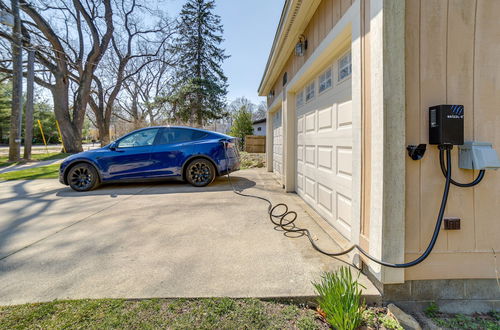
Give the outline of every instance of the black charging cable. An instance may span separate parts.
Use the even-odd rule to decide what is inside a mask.
[[[387,267],[396,268],[406,268],[414,266],[422,262],[429,256],[435,245],[442,225],[445,210],[448,198],[451,181],[451,153],[452,145],[439,145],[440,152],[446,152],[446,164],[445,168],[446,178],[444,190],[439,211],[436,222],[435,228],[430,242],[423,254],[416,259],[406,263],[391,263],[380,260],[372,256],[357,244],[353,245],[349,248],[345,250],[337,252],[329,252],[322,249],[315,243],[309,230],[305,228],[296,227],[294,223],[297,218],[297,213],[294,211],[289,211],[287,204],[281,203],[274,205],[269,199],[259,196],[239,192],[232,183],[229,171],[227,167],[227,177],[234,193],[241,196],[259,199],[268,203],[268,213],[271,222],[286,232],[291,233],[299,233],[306,236],[309,240],[314,249],[323,254],[332,257],[338,257],[347,254],[356,249],[367,258],[374,262]],[[229,159],[227,153],[227,142],[223,141],[226,161],[226,167],[229,166]],[[278,213],[279,209],[283,210]]]
[[[450,179],[451,184],[452,184],[459,187],[471,187],[476,185],[480,183],[484,177],[485,173],[485,170],[480,170],[479,174],[475,180],[469,183],[461,183],[457,182],[452,179]],[[447,169],[444,162],[444,150],[440,149],[440,154],[439,152],[441,171],[446,178],[447,174]],[[451,169],[451,165],[447,165],[450,167]]]

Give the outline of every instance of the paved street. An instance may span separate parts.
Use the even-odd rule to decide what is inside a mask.
[[[33,145],[32,148],[32,153],[35,154],[42,154],[47,152],[58,152],[62,151],[62,145],[58,144],[56,145],[48,145],[47,148],[43,145]],[[92,149],[99,148],[101,144],[97,143],[93,144],[89,143],[91,144],[84,144],[82,145],[83,151],[91,150]],[[9,152],[9,150],[8,145],[0,145],[0,156],[7,156]],[[24,147],[21,147],[21,157],[24,151]]]
[[[36,168],[38,167],[61,163],[64,159],[57,159],[55,160],[37,161],[18,164],[14,164],[4,167],[0,167],[0,174],[9,172],[22,170],[27,169]]]
[[[225,178],[219,178],[213,185],[202,189],[179,183],[164,183],[107,185],[89,193],[77,193],[53,180],[15,181],[0,182],[0,304],[14,304],[57,299],[118,297],[135,298],[158,297],[203,297],[207,296],[256,297],[305,296],[314,294],[311,281],[317,279],[323,271],[333,270],[343,264],[339,261],[323,256],[312,249],[307,238],[287,238],[268,221],[265,202],[234,195]],[[275,202],[287,202],[300,215],[298,225],[308,227],[318,239],[318,243],[330,249],[339,248],[312,218],[311,212],[295,194],[284,194],[270,173],[260,169],[235,172],[234,183],[247,192],[271,198]],[[370,282],[362,275],[361,280],[370,296],[378,294]]]

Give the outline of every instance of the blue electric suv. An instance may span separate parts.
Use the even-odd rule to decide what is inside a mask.
[[[134,131],[101,148],[83,152],[69,156],[61,163],[59,174],[59,181],[77,191],[90,191],[102,183],[121,181],[140,181],[164,179],[170,179],[185,180],[197,187],[202,187],[211,183],[216,177],[239,169],[240,164],[239,155],[236,145],[237,138],[219,133],[194,128],[170,126],[166,127],[150,127]]]

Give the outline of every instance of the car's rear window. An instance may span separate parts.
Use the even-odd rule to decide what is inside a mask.
[[[157,141],[157,144],[173,144],[186,142],[199,140],[207,136],[207,133],[202,131],[188,129],[178,128],[164,128],[159,134]]]

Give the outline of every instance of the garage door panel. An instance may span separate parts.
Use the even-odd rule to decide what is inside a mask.
[[[348,179],[340,177],[335,177],[335,174],[325,170],[321,169],[316,169],[315,171],[311,171],[311,175],[308,176],[311,177],[314,175],[316,181],[321,183],[331,188],[341,192],[346,196],[351,197],[352,181]]]
[[[305,148],[305,162],[308,164],[315,165],[315,148],[317,148],[313,145],[306,145]]]
[[[333,87],[297,110],[297,193],[334,227],[346,237],[350,237],[352,219],[353,159],[352,151],[353,143],[351,87],[349,82],[344,83]]]
[[[336,165],[337,171],[336,171],[338,175],[345,176],[352,179],[352,148],[347,146],[338,146],[336,149]]]
[[[305,128],[306,134],[310,133],[315,131],[316,127],[315,123],[316,119],[315,112],[308,114],[305,117]]]
[[[333,128],[332,117],[332,106],[331,106],[324,109],[318,111],[318,129],[321,130],[331,129]]]
[[[349,101],[338,105],[337,112],[337,129],[342,129],[351,128],[352,126],[352,102]]]
[[[336,222],[340,225],[339,228],[342,232],[342,228],[347,232],[349,232],[351,227],[352,201],[349,197],[337,192],[336,197]]]
[[[318,167],[322,168],[323,169],[332,171],[333,169],[333,148],[332,146],[324,145],[319,145],[318,148]]]
[[[281,110],[278,110],[273,116],[273,171],[279,178],[283,172],[282,170],[283,156],[283,150],[282,146],[283,142],[283,134]]]
[[[315,197],[316,183],[314,179],[307,176],[305,178],[305,191],[306,195],[312,199],[314,201],[315,201]]]
[[[304,161],[302,171],[303,174],[314,178],[315,176],[315,172],[317,171],[317,167],[316,164],[309,163]]]
[[[333,207],[332,209],[333,195],[334,193],[332,189],[319,183],[318,184],[318,202],[325,212],[327,212],[331,217],[333,214]]]
[[[299,190],[303,190],[304,184],[304,176],[300,173],[298,173],[297,178],[297,185],[299,189]]]
[[[297,132],[300,133],[298,134],[303,133],[303,121],[304,121],[302,117],[299,117],[297,121]]]
[[[297,148],[297,160],[300,162],[304,160],[304,155],[303,157],[304,150],[303,146],[299,145]]]

